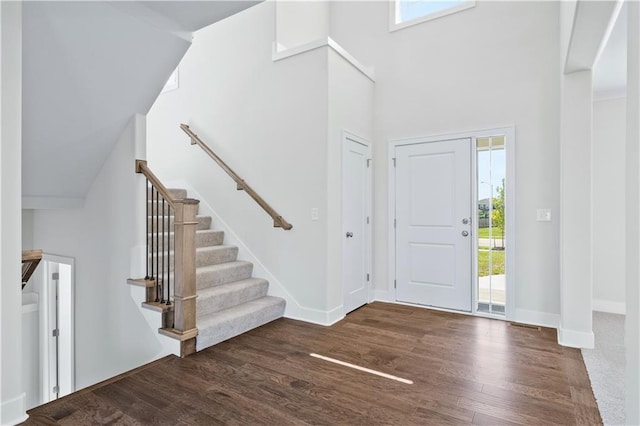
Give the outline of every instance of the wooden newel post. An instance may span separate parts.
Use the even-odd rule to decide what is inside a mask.
[[[195,351],[195,337],[198,331],[196,327],[196,259],[195,242],[197,225],[196,214],[198,210],[199,201],[192,199],[175,200],[174,212],[175,216],[174,227],[175,242],[174,249],[175,263],[174,298],[174,326],[171,332],[180,336],[182,344],[181,355],[185,356]]]

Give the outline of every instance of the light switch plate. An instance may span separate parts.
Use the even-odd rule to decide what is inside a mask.
[[[539,221],[551,221],[551,209],[537,209],[537,213],[536,220]]]
[[[311,220],[314,221],[318,221],[319,219],[319,209],[317,208],[312,208],[311,211]]]

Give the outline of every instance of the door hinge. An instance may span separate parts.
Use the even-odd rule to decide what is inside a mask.
[[[372,159],[368,159],[366,160],[367,168],[371,167],[370,166],[370,162],[371,164]]]
[[[370,275],[368,272],[366,275],[367,282],[371,281],[370,280]]]
[[[59,280],[59,273],[57,272],[53,273],[52,274],[52,280]]]
[[[52,392],[55,394],[58,394],[59,392],[59,386],[55,386],[52,388]]]
[[[396,158],[392,158],[393,162],[393,166],[395,169],[396,165]]]
[[[56,329],[52,330],[52,336],[55,337],[59,337],[59,329]]]
[[[394,288],[397,288],[397,283],[395,279],[394,280]]]
[[[394,218],[394,228],[396,228],[397,223],[397,219]]]
[[[371,217],[367,216],[366,221],[367,224],[371,223],[370,222],[370,218]]]

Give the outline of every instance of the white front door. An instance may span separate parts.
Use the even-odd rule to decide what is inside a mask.
[[[343,150],[343,177],[342,204],[343,212],[342,243],[343,255],[342,276],[344,300],[343,306],[345,314],[367,303],[368,299],[368,283],[370,276],[369,265],[370,229],[370,169],[371,150],[367,142],[351,136],[345,136]]]
[[[471,311],[472,292],[471,287],[472,253],[471,222],[471,139],[457,139],[400,146],[396,147],[395,189],[396,197],[396,299],[400,301],[463,311]]]

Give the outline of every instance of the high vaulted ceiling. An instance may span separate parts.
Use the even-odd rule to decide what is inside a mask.
[[[258,1],[230,1],[84,2],[23,2],[23,179],[22,184],[23,208],[33,208],[80,204],[127,123],[135,113],[146,114],[190,45],[192,32],[254,5]]]

